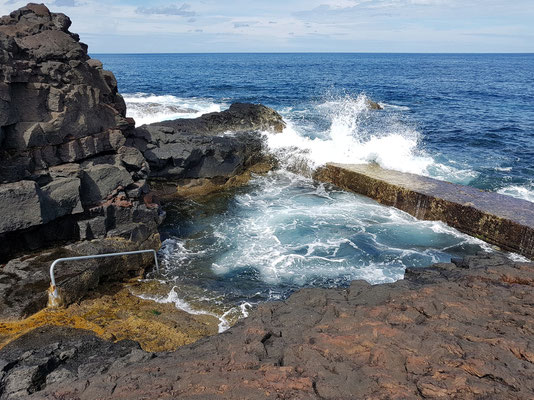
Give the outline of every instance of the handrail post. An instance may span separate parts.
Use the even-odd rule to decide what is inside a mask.
[[[61,262],[92,259],[108,257],[131,255],[138,254],[153,253],[154,257],[154,261],[157,273],[159,273],[159,265],[156,251],[152,249],[147,250],[142,250],[126,252],[111,253],[94,255],[87,256],[83,256],[60,258],[53,261],[50,267],[50,275],[51,285],[49,291],[49,301],[48,303],[49,307],[58,307],[60,303],[60,300],[56,283],[54,271],[56,265]]]

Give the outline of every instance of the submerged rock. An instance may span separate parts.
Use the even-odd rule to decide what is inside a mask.
[[[348,289],[303,289],[291,296],[287,301],[261,304],[249,317],[224,333],[181,348],[177,352],[153,354],[141,351],[131,342],[111,343],[72,329],[41,328],[11,343],[0,351],[0,399],[92,398],[131,399],[168,397],[181,398],[255,398],[343,399],[358,398],[394,399],[419,398],[504,398],[529,399],[534,396],[534,317],[530,309],[534,301],[534,264],[514,262],[499,254],[469,256],[463,260],[407,270],[405,279],[392,284],[370,285],[363,281],[354,281]]]

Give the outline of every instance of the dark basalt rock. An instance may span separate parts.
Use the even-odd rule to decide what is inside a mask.
[[[49,384],[71,378],[84,371],[89,374],[98,371],[102,372],[107,368],[131,362],[144,362],[152,358],[152,354],[143,352],[137,343],[130,341],[122,341],[118,343],[103,342],[90,332],[66,328],[54,327],[39,328],[20,340],[16,346],[7,346],[4,350],[4,355],[0,361],[0,377],[4,378],[0,387],[1,399],[26,399],[31,393],[37,393]],[[17,359],[15,363],[7,362],[8,359]]]
[[[184,181],[198,180],[203,183],[207,181],[215,182],[218,187],[224,186],[229,179],[243,174],[255,165],[271,163],[270,159],[264,152],[263,140],[259,132],[264,131],[281,132],[285,126],[281,116],[273,110],[262,105],[237,103],[231,105],[229,109],[223,112],[206,114],[196,119],[180,119],[155,123],[137,128],[127,143],[141,150],[151,169],[150,178],[181,185]]]
[[[223,334],[201,340],[172,353],[153,354],[142,352],[127,342],[112,344],[69,329],[47,328],[29,334],[13,342],[0,351],[0,399],[26,398],[31,399],[144,399],[149,398],[216,399],[342,399],[365,398],[383,399],[440,398],[463,399],[498,398],[529,399],[534,398],[534,313],[534,264],[514,262],[501,255],[491,253],[421,268],[408,269],[405,279],[392,284],[370,285],[363,281],[354,281],[347,289],[304,289],[292,295],[287,301],[262,304],[247,318]]]
[[[238,103],[234,103],[226,111],[209,113],[195,119],[181,119],[159,122],[151,125],[163,126],[172,128],[177,133],[192,133],[200,135],[213,135],[228,132],[238,133],[240,132],[263,131],[282,132],[285,127],[285,123],[280,115],[272,109],[260,104]]]
[[[118,92],[116,79],[111,72],[102,69],[102,63],[89,57],[86,45],[80,42],[78,35],[69,32],[70,20],[66,15],[52,13],[43,4],[30,4],[0,19],[0,214],[3,218],[0,222],[0,262],[6,261],[18,253],[54,245],[59,242],[108,237],[118,229],[122,232],[136,224],[132,219],[107,219],[105,224],[101,223],[103,214],[132,215],[137,210],[153,214],[150,221],[158,221],[161,213],[157,204],[145,205],[144,197],[150,192],[146,182],[149,171],[149,165],[138,150],[124,145],[135,124],[125,117],[126,109],[124,101]],[[151,222],[149,229],[156,230]]]
[[[177,181],[184,179],[225,177],[227,178],[244,172],[246,168],[264,159],[262,152],[262,138],[258,135],[247,133],[239,133],[233,136],[207,136],[188,133],[177,133],[170,128],[158,126],[148,126],[136,129],[136,137],[134,144],[143,151],[144,156],[150,165],[151,171],[150,177]],[[157,146],[152,145],[157,142]]]

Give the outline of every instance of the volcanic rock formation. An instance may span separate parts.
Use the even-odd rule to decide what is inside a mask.
[[[151,169],[150,177],[158,182],[153,185],[159,189],[161,195],[184,194],[202,194],[225,187],[238,185],[247,182],[249,170],[264,171],[272,168],[272,161],[264,150],[263,138],[257,133],[261,131],[281,132],[285,126],[282,117],[275,111],[262,105],[235,103],[226,111],[207,114],[195,119],[180,119],[155,123],[137,128],[133,137],[128,139],[127,143],[141,150]]]
[[[15,253],[48,246],[63,241],[120,236],[141,243],[155,233],[160,217],[159,206],[150,203],[146,181],[150,168],[138,150],[124,144],[135,123],[125,117],[126,109],[124,101],[117,91],[117,83],[112,73],[102,69],[102,63],[87,56],[87,46],[79,41],[78,35],[69,32],[70,20],[66,15],[51,13],[44,5],[30,4],[0,19],[0,216],[0,261],[8,259]]]
[[[500,254],[474,256],[426,268],[408,268],[405,279],[392,284],[370,285],[363,281],[355,281],[346,289],[304,289],[292,295],[287,301],[261,304],[250,316],[223,334],[201,340],[171,353],[147,353],[131,342],[109,343],[81,331],[63,328],[41,328],[13,342],[0,351],[0,399],[139,399],[154,398],[207,399],[346,399],[363,398],[386,399],[439,398],[470,399],[493,398],[530,399],[534,397],[534,264],[513,262]]]

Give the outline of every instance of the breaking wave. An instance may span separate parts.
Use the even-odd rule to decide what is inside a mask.
[[[322,123],[314,124],[311,128],[297,111],[287,110],[284,116],[287,121],[287,127],[282,134],[267,134],[269,147],[282,161],[285,167],[293,171],[306,173],[328,162],[353,164],[364,163],[376,163],[384,168],[440,178],[459,183],[467,183],[477,175],[474,171],[457,169],[437,162],[421,148],[421,135],[417,129],[404,121],[401,114],[405,107],[382,104],[384,110],[378,111],[369,109],[369,99],[364,93],[355,97],[348,95],[328,99],[324,102],[315,105],[306,113],[316,115],[322,122],[324,129],[317,129]]]
[[[498,193],[514,197],[532,202],[534,202],[534,184],[524,186],[514,185],[507,186],[502,188],[498,190]]]
[[[195,118],[207,113],[221,111],[225,104],[215,103],[213,100],[204,98],[182,98],[170,95],[158,95],[143,93],[136,93],[134,94],[126,94],[123,96],[127,106],[127,116],[134,118],[136,122],[136,126],[180,118]]]

